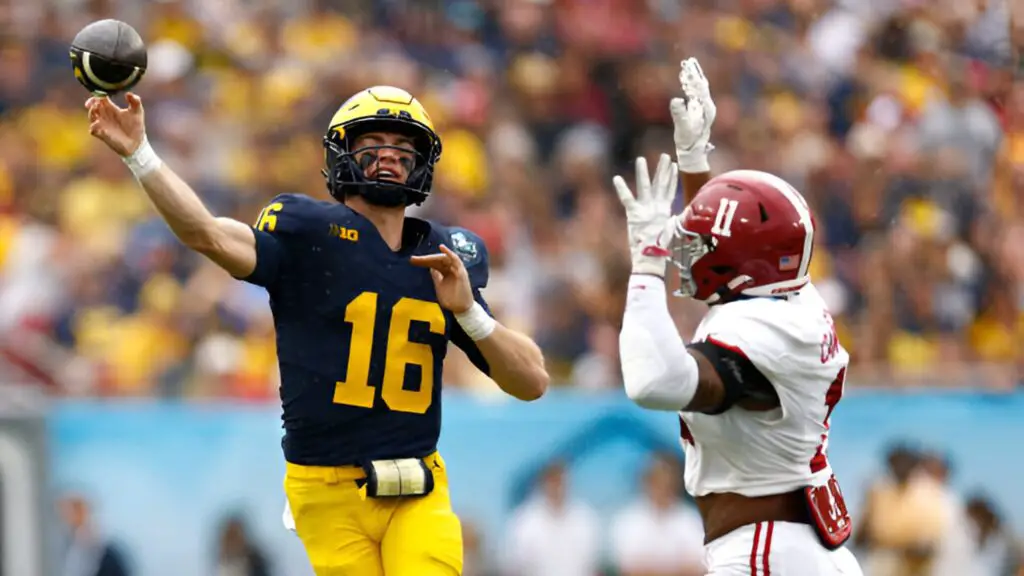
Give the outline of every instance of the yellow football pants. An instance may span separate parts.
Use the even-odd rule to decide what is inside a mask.
[[[446,469],[443,460],[436,453],[424,459],[434,474],[435,486],[431,493],[423,497],[375,499],[361,496],[356,480],[364,478],[365,472],[359,467],[327,467],[305,466],[287,463],[284,487],[295,522],[296,529],[317,576],[458,576],[462,573],[463,557],[461,525],[451,507]]]

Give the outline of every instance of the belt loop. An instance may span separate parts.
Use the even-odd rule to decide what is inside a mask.
[[[337,484],[339,481],[339,477],[338,473],[337,468],[333,467],[329,467],[326,471],[325,478],[326,483],[330,485]]]

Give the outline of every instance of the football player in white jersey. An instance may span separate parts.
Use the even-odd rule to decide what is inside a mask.
[[[851,520],[827,456],[830,417],[842,394],[849,356],[838,341],[833,320],[808,275],[816,224],[805,200],[791,185],[775,175],[751,170],[730,171],[709,180],[707,156],[715,109],[706,81],[695,59],[684,60],[680,76],[686,98],[672,100],[678,164],[663,154],[652,183],[644,159],[637,159],[636,198],[620,176],[613,182],[626,209],[634,267],[620,337],[620,353],[626,391],[634,402],[647,409],[678,411],[686,462],[685,487],[695,498],[705,526],[706,564],[710,575],[799,576],[862,575],[853,554],[843,546],[851,532]],[[689,345],[682,340],[667,307],[665,275],[669,261],[679,270],[679,295],[707,303],[710,307]],[[670,214],[681,169],[689,202],[681,215]]]

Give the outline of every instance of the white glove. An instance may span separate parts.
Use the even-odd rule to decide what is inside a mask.
[[[679,78],[685,98],[673,98],[670,103],[670,110],[674,124],[674,137],[678,165],[680,170],[687,173],[702,173],[710,171],[707,155],[715,148],[710,143],[710,132],[718,111],[711,97],[708,82],[696,58],[689,58],[682,61]]]
[[[641,157],[636,160],[636,183],[637,193],[635,198],[622,176],[614,176],[613,184],[626,211],[629,239],[631,249],[633,274],[647,274],[664,277],[668,258],[671,254],[669,248],[675,229],[671,216],[672,206],[677,190],[679,168],[676,163],[671,163],[669,154],[662,154],[652,184],[645,158]]]

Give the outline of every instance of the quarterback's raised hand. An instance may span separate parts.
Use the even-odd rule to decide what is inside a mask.
[[[477,349],[486,361],[489,376],[509,395],[525,401],[535,400],[545,393],[550,379],[544,366],[543,354],[535,342],[524,334],[504,327],[491,316],[481,303],[476,301],[467,269],[461,257],[442,243],[439,247],[440,253],[410,257],[412,265],[429,269],[435,287],[438,303],[445,309],[451,311],[465,335],[474,342]]]
[[[677,190],[679,169],[676,163],[671,163],[669,155],[662,154],[652,183],[646,160],[642,156],[636,160],[636,197],[621,176],[614,176],[613,184],[626,211],[628,230],[632,259],[632,273],[637,274],[647,274],[664,277],[667,260],[670,255],[669,246],[672,241],[675,227],[671,222],[671,209]]]
[[[679,78],[685,98],[673,98],[670,103],[670,111],[673,118],[677,162],[680,170],[687,173],[702,173],[709,172],[708,153],[714,148],[710,143],[711,129],[717,114],[717,108],[711,96],[708,82],[696,58],[689,58],[681,62]]]
[[[122,108],[113,103],[108,97],[91,97],[85,103],[90,123],[90,134],[102,141],[115,152],[123,157],[129,156],[140,147],[145,138],[144,112],[141,100],[138,96],[129,92],[126,96],[128,107]]]

